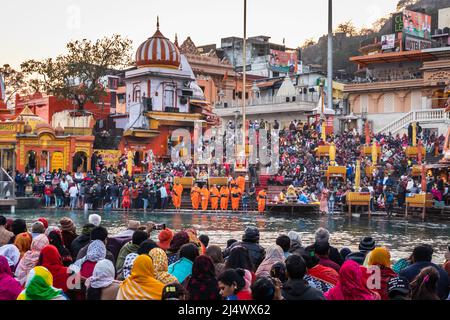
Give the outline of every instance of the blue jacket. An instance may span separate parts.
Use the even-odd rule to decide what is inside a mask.
[[[168,266],[168,273],[172,275],[177,278],[180,283],[182,283],[186,278],[192,274],[192,270],[193,262],[188,259],[183,257],[176,262]]]
[[[421,270],[427,267],[431,266],[435,268],[439,273],[438,294],[441,299],[447,299],[449,292],[449,277],[446,271],[440,267],[431,262],[416,262],[400,272],[400,276],[405,276],[411,283],[418,274],[419,274]]]

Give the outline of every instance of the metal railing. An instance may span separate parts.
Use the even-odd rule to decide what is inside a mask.
[[[445,109],[432,109],[428,110],[412,111],[398,119],[392,122],[378,131],[378,133],[390,133],[394,134],[407,126],[413,122],[433,122],[450,121],[450,114],[445,112]]]
[[[4,168],[0,168],[0,200],[9,199],[14,199],[15,197],[15,186],[14,179],[8,174]]]
[[[283,96],[279,97],[277,96],[254,98],[250,98],[246,100],[246,106],[261,106],[266,105],[285,104],[289,104],[303,102],[317,103],[319,100],[319,93],[313,93],[315,94],[308,93],[310,94],[303,94],[291,96]],[[233,108],[242,107],[243,103],[241,99],[237,100],[225,101],[219,102],[215,104],[215,108],[221,109],[226,108]]]

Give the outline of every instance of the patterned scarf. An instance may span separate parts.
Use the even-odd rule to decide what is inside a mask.
[[[125,259],[122,271],[123,275],[124,280],[125,279],[129,276],[130,276],[132,267],[133,267],[134,262],[139,255],[135,253],[131,253],[127,255]]]
[[[84,262],[89,261],[93,262],[97,262],[103,259],[105,259],[106,255],[106,249],[105,245],[102,241],[98,240],[95,240],[90,243],[88,247],[86,256],[81,259],[77,260],[74,264],[76,266],[81,269],[82,266]]]
[[[149,255],[152,259],[155,270],[155,278],[160,281],[164,284],[170,284],[176,282],[178,282],[177,278],[168,273],[168,259],[166,254],[163,250],[159,248],[155,248],[150,251]]]

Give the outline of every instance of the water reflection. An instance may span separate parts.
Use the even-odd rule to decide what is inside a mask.
[[[225,246],[228,239],[234,238],[240,240],[246,226],[253,225],[261,230],[260,241],[265,247],[274,243],[279,234],[287,234],[291,229],[301,233],[303,245],[308,245],[314,242],[314,231],[319,227],[327,228],[332,233],[331,243],[338,248],[347,247],[356,251],[360,240],[363,236],[370,235],[376,239],[378,245],[384,245],[390,249],[393,260],[406,257],[410,254],[415,246],[421,243],[427,243],[432,244],[435,250],[434,261],[442,264],[447,246],[450,241],[450,226],[446,223],[397,220],[380,217],[374,217],[370,220],[365,217],[327,216],[311,216],[299,218],[264,216],[246,214],[242,215],[225,215],[221,213],[212,215],[202,214],[161,214],[137,212],[124,213],[111,211],[107,213],[103,212],[98,213],[102,216],[102,223],[112,235],[125,229],[130,219],[146,223],[150,221],[157,223],[165,223],[170,228],[177,231],[184,228],[193,227],[197,229],[199,234],[207,234],[210,238],[210,243]],[[73,220],[79,230],[88,220],[90,212],[50,211],[29,210],[27,211],[18,211],[13,215],[5,215],[12,218],[24,218],[29,225],[37,218],[43,216],[48,219],[50,225],[57,225],[61,217],[68,216]],[[151,236],[156,238],[157,232]]]

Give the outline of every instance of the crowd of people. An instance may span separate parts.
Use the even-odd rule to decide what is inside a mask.
[[[418,158],[408,158],[405,151],[411,143],[412,133],[397,136],[382,134],[370,135],[370,146],[375,142],[381,149],[381,155],[377,156],[377,163],[373,163],[371,155],[362,155],[362,148],[366,143],[366,135],[361,135],[355,130],[349,131],[339,134],[330,134],[326,136],[326,141],[322,141],[320,121],[309,124],[294,120],[286,127],[280,130],[280,164],[278,173],[269,179],[270,184],[286,187],[269,201],[280,203],[320,204],[320,211],[330,213],[334,212],[335,205],[344,205],[347,193],[356,191],[371,192],[371,211],[384,210],[391,210],[393,206],[403,207],[407,196],[425,191],[421,189],[421,177],[413,175],[413,166],[418,165]],[[448,182],[443,177],[436,175],[427,176],[427,193],[432,193],[435,201],[447,203],[450,198]],[[436,155],[442,154],[445,140],[444,136],[418,130],[417,140],[420,140],[427,154]],[[325,173],[329,166],[340,166],[346,168],[346,180],[339,178],[331,178],[328,186]],[[320,146],[335,144],[335,160],[332,164],[328,156],[318,156],[317,151]],[[355,190],[356,160],[361,160],[360,190]],[[370,174],[366,174],[366,168],[376,166]]]
[[[347,248],[338,249],[331,245],[332,240],[329,231],[323,228],[316,230],[314,243],[308,244],[302,243],[301,235],[295,231],[279,235],[274,243],[265,248],[259,244],[260,234],[258,228],[251,226],[246,227],[241,240],[229,239],[225,248],[210,243],[208,235],[199,235],[195,229],[191,228],[175,232],[167,228],[150,222],[144,225],[137,221],[129,221],[127,229],[115,235],[109,235],[99,215],[93,213],[86,224],[80,230],[68,216],[61,219],[58,226],[49,225],[44,217],[32,222],[30,229],[23,219],[12,220],[0,215],[0,300],[251,300],[258,301],[283,300],[449,300],[450,250],[445,254],[446,262],[442,265],[433,264],[433,248],[427,244],[418,244],[409,256],[392,263],[388,248],[379,246],[371,236],[362,237],[358,250],[353,252]]]
[[[339,207],[345,205],[347,193],[355,190],[356,160],[361,160],[360,191],[371,193],[371,211],[381,210],[391,212],[394,207],[404,207],[407,195],[421,193],[421,177],[413,174],[413,166],[418,164],[418,159],[408,158],[405,152],[407,146],[411,144],[411,132],[402,136],[396,135],[377,134],[370,137],[371,143],[375,142],[382,149],[375,165],[372,161],[372,156],[363,155],[361,151],[366,142],[366,137],[353,130],[338,134],[326,134],[326,141],[322,141],[320,120],[310,124],[295,120],[282,128],[277,121],[269,123],[263,119],[259,121],[250,121],[250,129],[255,130],[259,147],[261,129],[279,129],[279,169],[277,174],[269,177],[269,185],[279,185],[285,188],[278,194],[268,194],[266,189],[259,195],[259,177],[265,173],[264,165],[258,174],[258,165],[250,165],[245,175],[237,174],[233,165],[226,163],[222,165],[215,163],[209,166],[195,165],[190,161],[183,161],[163,163],[157,162],[153,156],[141,160],[149,171],[140,175],[134,175],[127,171],[129,158],[123,154],[117,167],[106,167],[101,156],[97,155],[91,165],[93,170],[86,172],[66,172],[61,170],[50,172],[31,170],[26,173],[16,172],[15,178],[17,189],[16,195],[40,198],[45,207],[92,209],[164,209],[171,205],[179,209],[183,200],[183,191],[186,196],[188,191],[175,185],[175,177],[192,177],[197,184],[190,191],[191,209],[232,210],[264,210],[266,203],[295,203],[320,205],[320,212],[333,213]],[[448,203],[450,199],[448,182],[438,175],[427,177],[426,193],[431,193],[437,203]],[[445,137],[419,129],[417,135],[428,154],[442,154]],[[325,172],[329,166],[346,167],[346,179],[333,178],[327,183]],[[330,157],[317,155],[318,147],[333,144],[336,148],[335,161],[331,164]],[[224,177],[228,179],[226,185],[207,185],[210,177]],[[375,169],[366,175],[366,168],[376,165]],[[231,121],[227,128],[237,128]],[[269,131],[267,141],[273,138]],[[202,147],[214,141],[214,137]],[[243,177],[244,181],[235,183]]]

